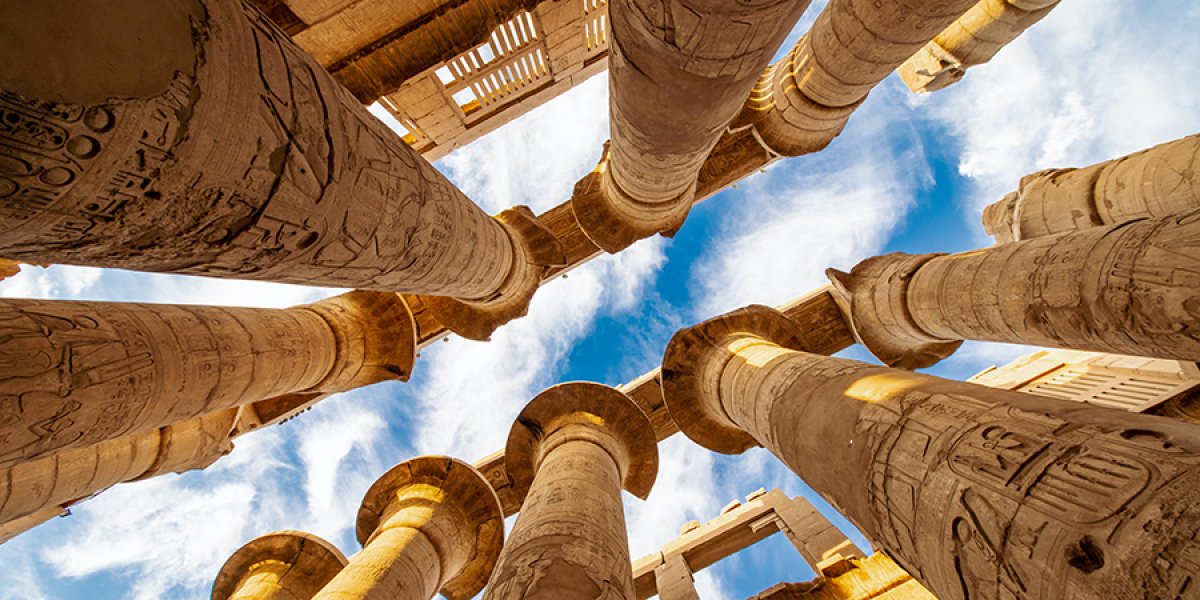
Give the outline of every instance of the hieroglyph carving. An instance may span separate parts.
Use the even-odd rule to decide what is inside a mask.
[[[1120,589],[1156,597],[1178,597],[1200,573],[1200,543],[1196,542],[1197,515],[1187,507],[1200,499],[1199,447],[1157,429],[1077,424],[1042,411],[1029,411],[969,395],[909,392],[892,404],[871,403],[864,408],[857,432],[863,434],[871,455],[868,487],[874,534],[894,558],[924,581],[935,582],[941,598],[947,590],[961,590],[960,597],[1053,597],[1056,589],[1087,589],[1080,581],[1107,565],[1112,594]],[[1111,565],[1113,547],[1123,547],[1119,554],[1136,557],[1142,550],[1147,560]],[[1159,544],[1166,527],[1192,532]],[[941,564],[931,564],[927,557],[939,545],[948,559]],[[1136,587],[1141,578],[1153,582],[1153,591]],[[1156,520],[1157,515],[1173,515],[1179,519]],[[1123,583],[1123,567],[1134,570]]]
[[[88,33],[87,21],[117,21],[132,28],[179,26],[174,20],[187,19],[193,39],[189,55],[176,58],[190,69],[150,74],[163,82],[155,94],[95,101],[82,84],[63,83],[58,102],[26,95],[41,84],[18,76],[0,77],[0,257],[332,286],[481,297],[494,293],[507,274],[515,249],[507,233],[360,105],[260,13],[234,0],[208,0],[202,4],[175,1],[145,24],[105,13],[122,7],[81,9],[67,29]],[[6,49],[0,60],[37,60],[43,50],[52,69],[56,52],[51,48]],[[49,18],[36,11],[22,18]],[[145,47],[147,53],[169,51]]]
[[[321,381],[334,363],[334,336],[326,322],[314,312],[169,305],[78,302],[5,299],[0,305],[0,466],[141,431],[286,392],[307,389]]]

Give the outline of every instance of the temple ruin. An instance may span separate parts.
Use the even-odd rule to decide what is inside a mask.
[[[1058,0],[828,1],[794,46],[782,47],[809,1],[607,0],[158,0],[137,3],[30,3],[0,29],[0,281],[31,265],[77,265],[350,289],[325,300],[279,309],[0,298],[0,544],[123,482],[207,468],[230,452],[237,438],[293,418],[329,395],[408,377],[421,368],[420,350],[451,334],[482,341],[527,312],[540,286],[603,253],[619,253],[641,239],[678,232],[695,205],[774,162],[820,151],[833,142],[875,86],[895,71],[913,92],[933,93],[963,79],[1048,14]],[[965,252],[866,256],[852,269],[827,271],[830,283],[781,306],[750,305],[677,330],[662,352],[661,366],[621,386],[566,381],[533,396],[509,429],[506,447],[481,457],[410,456],[379,476],[360,503],[354,528],[362,548],[348,556],[320,537],[300,531],[257,532],[213,575],[213,600],[575,598],[699,600],[694,574],[779,532],[815,575],[766,587],[755,599],[1185,598],[1200,589],[1200,134],[1092,165],[1038,171],[983,211],[983,227],[997,244]],[[542,214],[520,205],[489,215],[430,164],[596,75],[609,77],[611,129],[594,170],[580,174],[570,197]],[[854,525],[871,545],[859,547],[806,499],[752,485],[708,523],[692,522],[649,556],[630,556],[624,503],[648,496],[659,472],[658,444],[675,436],[722,455],[762,448]],[[967,339],[1044,348],[961,382],[916,372],[953,355]],[[870,364],[834,355],[857,344],[879,360]],[[67,36],[43,35],[50,22]]]

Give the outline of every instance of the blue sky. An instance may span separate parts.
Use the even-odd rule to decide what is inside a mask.
[[[446,453],[473,461],[501,447],[513,418],[532,396],[553,383],[581,378],[616,385],[655,367],[674,329],[748,303],[779,304],[824,284],[825,267],[849,268],[860,259],[885,251],[956,251],[990,245],[979,224],[980,209],[1014,188],[1020,176],[1042,168],[1086,165],[1200,131],[1196,86],[1200,70],[1200,7],[1187,0],[1144,2],[1065,0],[1062,6],[987,65],[971,70],[962,83],[932,95],[914,96],[893,75],[874,91],[839,138],[823,153],[781,162],[698,206],[675,239],[647,239],[619,255],[603,257],[542,288],[527,317],[501,329],[488,344],[452,339],[423,351],[412,382],[382,384],[328,399],[289,423],[239,438],[234,452],[207,470],[119,486],[0,548],[0,599],[206,598],[219,564],[242,543],[258,534],[284,528],[317,532],[351,554],[357,549],[352,527],[358,503],[369,484],[393,464],[422,453]],[[607,80],[602,75],[438,163],[438,167],[489,212],[524,203],[539,212],[566,200],[575,181],[593,167],[607,133]],[[812,497],[831,518],[834,513],[763,450],[732,457],[714,455],[677,436],[661,444],[658,483],[647,502],[626,496],[632,556],[642,556],[676,536],[681,523],[714,518],[723,505],[762,486]],[[311,301],[339,290],[55,266],[28,270],[0,284],[0,296],[242,305],[280,307]],[[697,575],[704,600],[744,598],[782,580],[805,580],[811,573],[782,537],[776,536]],[[1022,347],[969,343],[931,372],[960,379],[1028,351]],[[787,45],[809,26],[823,3],[816,1]],[[860,349],[845,355],[870,360]]]

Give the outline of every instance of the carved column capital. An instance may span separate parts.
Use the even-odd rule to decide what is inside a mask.
[[[549,269],[567,265],[566,251],[561,241],[527,206],[521,205],[502,211],[494,217],[509,235],[514,247],[512,254],[514,261],[507,278],[495,293],[485,298],[467,299],[438,296],[425,296],[424,301],[430,312],[449,330],[467,339],[486,341],[497,328],[526,314],[531,300]]]
[[[672,418],[687,437],[710,450],[728,454],[737,454],[758,445],[757,441],[730,418],[722,405],[721,374],[723,368],[734,356],[728,345],[738,339],[755,338],[765,340],[786,348],[800,349],[804,347],[803,335],[793,323],[777,310],[764,306],[752,305],[717,317],[677,332],[668,343],[662,365],[662,384],[664,401]]]
[[[213,585],[211,596],[212,600],[283,600],[293,598],[311,598],[346,565],[347,559],[336,547],[318,536],[304,532],[283,530],[257,537],[236,550],[223,565]]]
[[[299,307],[316,313],[328,323],[335,336],[335,365],[321,382],[311,390],[330,393],[347,391],[382,381],[393,380],[407,381],[413,370],[416,354],[416,328],[412,314],[404,300],[396,293],[357,290]]]
[[[638,406],[624,394],[608,386],[589,382],[567,382],[547,389],[534,398],[517,417],[509,434],[505,454],[508,475],[513,483],[513,496],[523,499],[528,493],[543,458],[564,442],[582,439],[603,447],[613,458],[620,471],[624,488],[632,494],[644,499],[654,484],[658,467],[657,440],[649,420]]]
[[[380,477],[367,492],[358,511],[356,535],[366,549],[386,531],[401,528],[413,529],[422,533],[435,549],[440,566],[440,593],[449,600],[463,600],[473,597],[482,590],[492,572],[503,546],[504,525],[500,504],[488,481],[472,466],[456,459],[443,456],[422,456],[401,463]]]
[[[863,260],[848,273],[832,269],[825,271],[835,288],[835,295],[845,312],[856,338],[879,359],[890,366],[908,369],[928,367],[952,354],[961,344],[963,340],[946,340],[929,334],[915,322],[908,305],[911,279],[921,266],[943,254],[910,255],[901,253],[893,253]]]

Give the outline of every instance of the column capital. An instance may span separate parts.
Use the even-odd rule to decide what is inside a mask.
[[[545,272],[551,268],[564,266],[568,262],[564,245],[550,229],[526,205],[519,205],[500,212],[494,217],[508,234],[514,245],[514,264],[507,279],[492,297],[473,300],[458,299],[446,296],[427,296],[424,301],[431,313],[449,330],[467,339],[487,341],[497,328],[513,320],[526,315],[530,301],[542,282]]]
[[[946,340],[931,335],[917,325],[909,309],[909,285],[917,270],[927,262],[945,254],[939,253],[912,255],[901,253],[892,253],[867,259],[859,263],[848,273],[828,268],[826,272],[835,289],[835,297],[841,305],[856,338],[873,354],[889,366],[911,370],[930,366],[952,354],[962,344],[962,340]]]
[[[384,474],[368,490],[359,508],[356,526],[357,539],[365,548],[380,531],[395,527],[411,527],[427,535],[436,549],[443,566],[442,595],[449,600],[470,599],[483,589],[499,557],[503,544],[504,526],[500,503],[486,478],[469,464],[447,456],[422,456],[401,463]],[[419,514],[426,518],[413,519],[414,513],[405,508],[427,508]]]
[[[674,201],[662,203],[658,206],[640,202],[626,194],[618,183],[612,180],[612,146],[610,140],[603,144],[601,156],[595,168],[575,184],[570,202],[574,216],[582,231],[589,241],[607,253],[618,253],[638,241],[658,232],[670,238],[681,228],[690,211],[696,187],[692,186]]]
[[[412,313],[404,300],[397,293],[356,290],[306,305],[302,308],[316,313],[328,323],[334,334],[336,342],[336,364],[322,381],[314,387],[312,391],[341,392],[388,380],[407,381],[413,371],[417,348],[416,327]]]
[[[662,384],[664,401],[672,418],[688,438],[712,451],[728,454],[738,454],[758,445],[757,441],[730,418],[721,406],[720,367],[733,357],[722,342],[738,337],[757,337],[788,349],[804,349],[803,334],[796,325],[776,309],[760,305],[751,305],[714,318],[677,332],[668,343],[662,365]]]
[[[642,410],[626,395],[609,386],[588,382],[568,382],[551,387],[537,395],[523,410],[514,422],[507,441],[505,453],[507,472],[513,483],[513,496],[523,500],[529,491],[540,461],[538,457],[545,454],[544,444],[552,435],[570,425],[589,426],[610,436],[620,445],[627,460],[612,456],[621,471],[624,489],[644,500],[648,496],[657,475],[658,463],[657,443],[653,428]]]
[[[285,587],[299,597],[311,597],[340,571],[347,563],[346,557],[331,543],[313,534],[298,531],[282,530],[260,536],[251,540],[234,552],[222,566],[213,586],[211,596],[212,600],[225,600],[232,597],[245,577],[260,569],[262,565],[272,563],[288,565],[286,574],[288,581]]]

